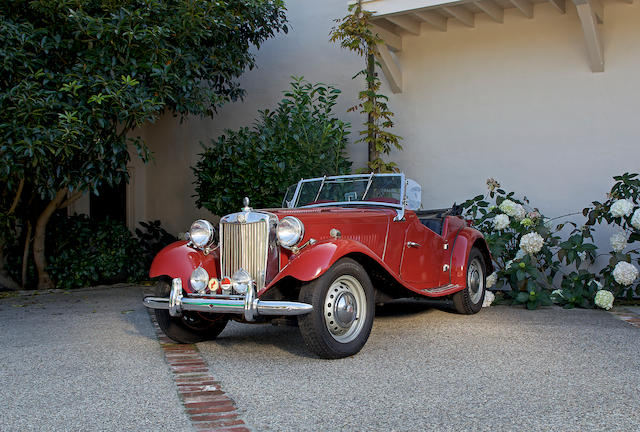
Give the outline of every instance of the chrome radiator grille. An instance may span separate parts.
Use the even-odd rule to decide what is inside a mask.
[[[264,288],[265,284],[269,235],[269,230],[267,220],[262,220],[251,223],[221,223],[221,264],[222,276],[231,277],[238,269],[242,268],[247,271],[256,282],[258,290]]]

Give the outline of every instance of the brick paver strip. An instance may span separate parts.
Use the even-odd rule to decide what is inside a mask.
[[[632,310],[621,307],[609,312],[619,319],[625,321],[635,327],[640,328],[640,315]]]
[[[220,385],[210,372],[196,345],[192,344],[177,344],[167,337],[159,327],[152,310],[148,310],[152,322],[159,342],[162,348],[182,403],[195,429],[199,432],[250,432],[244,421],[239,418],[234,401],[225,394]]]

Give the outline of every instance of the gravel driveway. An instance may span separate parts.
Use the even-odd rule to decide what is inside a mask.
[[[464,316],[418,304],[394,304],[378,309],[371,336],[361,353],[351,358],[329,361],[309,357],[296,328],[234,324],[225,329],[218,341],[197,344],[213,372],[236,401],[248,423],[260,431],[353,430],[550,431],[603,430],[640,431],[640,330],[600,310],[565,310],[554,307],[536,311],[500,306],[484,309],[476,315]]]
[[[2,387],[0,394],[1,417],[0,431],[69,431],[73,430],[136,431],[166,430],[177,431],[192,430],[191,423],[184,412],[147,313],[141,302],[141,288],[126,287],[58,293],[0,300],[0,380]]]
[[[603,311],[550,308],[534,311],[501,306],[488,308],[473,316],[461,316],[431,305],[407,303],[379,307],[370,340],[356,357],[330,361],[309,356],[296,328],[231,323],[218,340],[197,345],[211,372],[237,406],[246,423],[256,431],[353,430],[456,430],[515,431],[640,430],[640,330]],[[111,288],[0,300],[0,366],[2,416],[0,430],[194,430],[179,399],[170,372],[141,301],[140,288]]]

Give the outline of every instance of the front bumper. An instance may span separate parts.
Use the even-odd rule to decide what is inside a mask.
[[[170,298],[156,297],[144,297],[144,305],[149,308],[156,309],[168,309],[171,316],[180,317],[183,311],[193,311],[213,313],[226,313],[243,314],[246,321],[254,321],[257,316],[300,315],[310,313],[313,309],[312,305],[305,303],[285,301],[262,301],[256,298],[255,288],[251,285],[248,289],[244,299],[231,299],[197,298],[184,297],[182,293],[182,282],[180,278],[173,278]]]

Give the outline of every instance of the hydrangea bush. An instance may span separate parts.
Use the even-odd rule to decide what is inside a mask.
[[[592,206],[583,209],[583,214],[587,219],[585,226],[592,230],[596,225],[607,224],[616,230],[610,239],[611,250],[608,254],[609,258],[608,264],[598,273],[605,287],[616,297],[626,297],[630,299],[635,295],[640,295],[640,288],[638,283],[640,256],[638,245],[640,238],[640,207],[639,203],[640,187],[640,180],[637,173],[626,173],[613,177],[615,181],[604,202],[593,201]]]
[[[552,219],[545,218],[538,208],[532,207],[526,196],[519,200],[514,192],[506,192],[495,179],[487,179],[488,192],[484,195],[479,195],[463,203],[466,217],[473,220],[476,228],[483,232],[494,260],[496,271],[487,277],[487,287],[499,290],[508,302],[523,304],[530,309],[555,302],[569,308],[577,306],[592,307],[598,286],[594,277],[580,266],[595,259],[596,246],[592,242],[592,228],[585,229],[570,221],[555,225]],[[562,241],[561,232],[571,229],[566,240]],[[559,277],[562,289],[555,289],[554,283]]]

